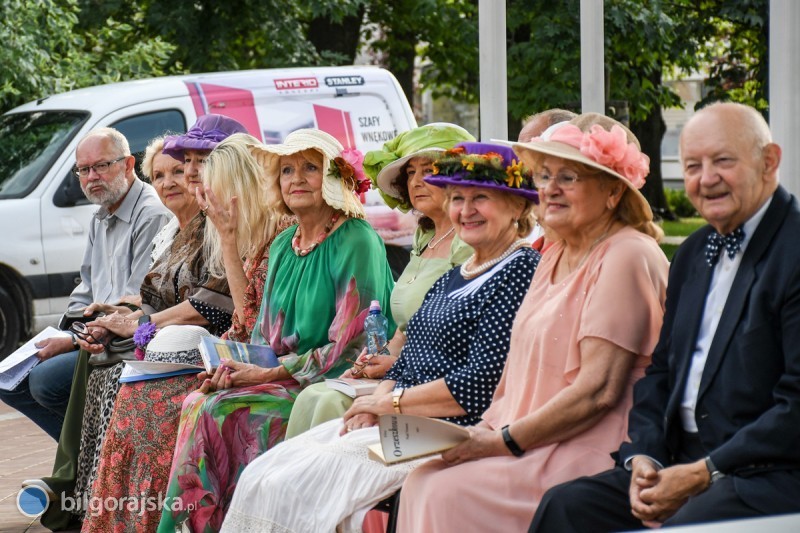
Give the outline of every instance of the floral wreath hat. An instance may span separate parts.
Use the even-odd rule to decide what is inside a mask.
[[[354,149],[344,149],[340,142],[328,133],[317,129],[300,129],[289,134],[282,144],[268,145],[256,145],[251,147],[251,153],[265,170],[267,180],[268,196],[274,199],[280,199],[281,195],[279,182],[280,168],[280,157],[312,149],[321,153],[323,160],[322,176],[323,174],[322,193],[323,200],[330,206],[352,217],[365,219],[365,212],[358,195],[370,189],[370,181],[363,171],[363,153]],[[286,210],[282,201],[278,203]]]
[[[580,163],[602,171],[620,180],[630,189],[637,201],[639,210],[643,219],[652,220],[652,211],[647,201],[639,190],[645,183],[645,178],[650,173],[649,157],[642,152],[637,139],[627,128],[612,118],[596,113],[585,113],[569,121],[553,125],[528,143],[512,143],[514,151],[531,167],[536,168],[545,156],[553,156]]]
[[[531,171],[524,165],[509,147],[495,144],[476,142],[464,142],[457,145],[453,149],[442,152],[433,165],[433,174],[424,178],[426,182],[439,187],[445,187],[449,185],[479,187],[493,189],[520,196],[534,203],[538,203],[538,195],[533,184]]]

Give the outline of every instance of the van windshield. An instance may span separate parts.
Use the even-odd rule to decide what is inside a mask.
[[[80,128],[89,113],[70,111],[38,111],[34,112],[8,114],[0,116],[0,198],[18,198],[27,195],[39,182],[66,145]]]

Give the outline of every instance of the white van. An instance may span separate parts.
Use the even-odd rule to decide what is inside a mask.
[[[269,143],[281,142],[289,132],[302,127],[316,127],[331,133],[345,145],[365,151],[377,148],[400,132],[417,126],[414,117],[402,90],[392,74],[377,67],[335,67],[259,70],[180,76],[117,83],[77,90],[37,100],[14,109],[0,117],[0,261],[0,359],[10,352],[22,337],[56,322],[67,306],[68,296],[79,281],[79,270],[85,247],[90,218],[98,207],[87,202],[71,169],[75,162],[74,152],[79,139],[94,127],[113,126],[128,138],[132,150],[139,159],[150,139],[165,132],[185,132],[201,114],[216,113],[231,116],[246,126],[250,133]],[[368,217],[383,235],[401,238],[394,244],[408,244],[409,226],[371,195],[367,203]]]

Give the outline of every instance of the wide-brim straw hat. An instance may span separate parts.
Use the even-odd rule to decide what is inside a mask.
[[[387,205],[406,212],[413,208],[407,200],[407,195],[398,190],[398,186],[406,186],[407,180],[398,180],[410,159],[421,157],[435,160],[439,153],[452,148],[460,142],[475,141],[474,137],[462,127],[448,123],[431,123],[399,134],[392,140],[384,144],[381,150],[370,151],[365,155],[364,166],[365,172],[373,181]]]
[[[533,203],[538,203],[538,194],[534,188],[531,170],[525,167],[510,147],[498,144],[478,142],[465,142],[457,144],[454,149],[443,152],[434,163],[434,173],[424,178],[426,182],[439,187],[455,186],[478,187],[496,190],[521,197]]]
[[[145,361],[182,363],[202,365],[202,358],[198,347],[202,338],[211,335],[204,327],[191,325],[170,325],[161,329],[147,345],[145,353]]]
[[[545,156],[552,156],[579,163],[598,170],[621,181],[630,190],[631,206],[635,211],[637,222],[653,219],[652,211],[649,204],[639,189],[644,185],[646,177],[649,173],[649,157],[641,151],[640,145],[634,134],[626,127],[612,118],[596,113],[585,113],[569,121],[556,124],[544,131],[541,136],[537,137],[526,143],[511,143],[514,150],[528,166],[535,169],[539,167]]]
[[[209,114],[199,117],[193,126],[183,135],[168,136],[165,140],[162,153],[182,161],[185,150],[212,150],[224,139],[236,133],[248,133],[247,129],[240,123],[234,119],[226,116],[215,114]]]
[[[293,155],[308,150],[315,150],[321,154],[323,162],[322,175],[322,197],[327,205],[352,217],[365,218],[365,212],[360,200],[351,187],[345,181],[330,174],[331,163],[335,158],[340,157],[344,149],[338,140],[326,132],[316,129],[300,129],[289,134],[283,143],[267,145],[262,144],[251,147],[251,152],[258,162],[264,168],[269,196],[273,199],[282,199],[279,181],[280,177],[280,157]],[[285,203],[281,200],[280,204],[284,206],[282,210],[288,214]]]

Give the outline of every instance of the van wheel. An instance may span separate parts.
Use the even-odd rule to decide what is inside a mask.
[[[8,355],[16,349],[19,342],[20,324],[20,318],[13,300],[9,294],[4,289],[0,288],[0,360],[3,360]]]

